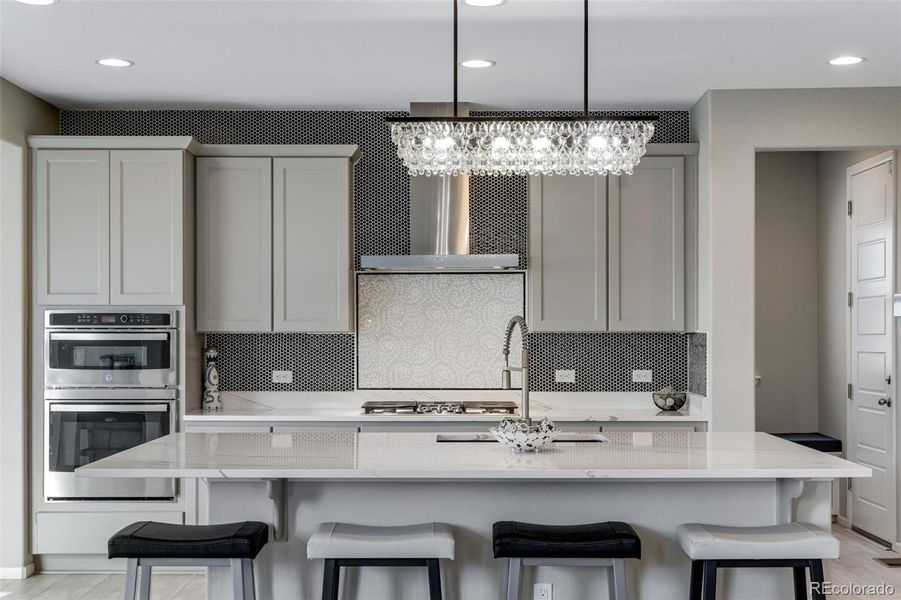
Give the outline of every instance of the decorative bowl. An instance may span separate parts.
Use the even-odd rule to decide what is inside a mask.
[[[652,394],[655,405],[662,410],[667,411],[674,411],[678,410],[684,406],[686,402],[686,393],[682,392],[676,392],[672,387],[666,387],[661,390]]]
[[[556,434],[556,425],[545,417],[536,423],[516,418],[505,418],[497,426],[490,429],[495,438],[502,444],[510,448],[515,452],[536,452],[553,441]]]

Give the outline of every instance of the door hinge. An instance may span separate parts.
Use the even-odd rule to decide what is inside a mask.
[[[849,309],[850,308],[853,307],[853,292],[848,292],[848,300],[847,300]]]
[[[891,374],[888,374],[885,379],[886,383],[890,385],[892,382],[892,378]]]
[[[853,205],[852,201],[849,200],[847,204],[847,213],[849,217],[852,216],[853,212]]]
[[[853,486],[853,480],[852,478],[848,478],[847,481],[847,488],[848,490],[852,490]]]
[[[847,395],[848,399],[852,399],[853,395],[853,387],[851,383],[847,383]]]

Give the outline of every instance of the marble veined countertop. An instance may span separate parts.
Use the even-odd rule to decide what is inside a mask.
[[[77,469],[77,476],[116,477],[183,477],[255,479],[432,480],[476,479],[499,480],[569,480],[592,479],[633,480],[731,480],[866,477],[872,475],[869,468],[762,433],[614,432],[602,434],[608,441],[567,441],[551,443],[550,449],[536,453],[517,454],[496,442],[437,442],[437,433],[415,432],[386,433],[374,432],[307,431],[287,433],[175,433],[124,451]]]
[[[221,411],[211,412],[197,410],[185,414],[185,421],[196,423],[223,422],[409,422],[457,422],[476,421],[497,422],[499,415],[427,415],[406,414],[363,415],[361,408],[363,402],[373,400],[457,401],[466,400],[507,400],[519,403],[521,393],[517,390],[360,390],[343,392],[221,392],[222,407]],[[661,411],[653,403],[651,393],[619,392],[604,393],[586,392],[533,392],[530,396],[530,415],[534,418],[548,417],[560,422],[707,422],[709,418],[702,406],[704,398],[692,397],[684,409],[677,411]]]

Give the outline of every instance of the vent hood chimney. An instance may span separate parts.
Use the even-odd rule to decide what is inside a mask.
[[[455,176],[410,176],[410,255],[361,256],[361,269],[398,270],[476,270],[516,268],[519,262],[517,254],[470,254],[469,177],[465,175]],[[453,112],[453,103],[411,103],[410,114],[414,116],[451,116]],[[467,116],[469,112],[468,103],[459,103],[459,116]]]

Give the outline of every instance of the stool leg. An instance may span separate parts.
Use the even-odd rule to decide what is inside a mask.
[[[340,568],[334,559],[326,559],[324,562],[323,585],[322,590],[322,600],[338,600],[339,586]]]
[[[430,600],[442,600],[442,594],[440,576],[440,564],[438,559],[428,559],[427,564],[429,580],[429,586]]]
[[[242,561],[244,588],[244,600],[255,600],[255,587],[253,563],[253,559],[243,559]]]
[[[717,561],[713,560],[704,560],[704,567],[703,600],[715,600],[716,596],[716,579]]]
[[[807,582],[806,567],[793,567],[794,595],[794,600],[807,600]]]
[[[703,561],[697,560],[693,560],[691,564],[691,576],[690,583],[689,600],[702,600],[702,589],[704,565]]]
[[[615,600],[628,600],[627,588],[626,587],[625,562],[622,558],[618,559],[612,559],[612,572],[614,583],[614,596]]]
[[[150,595],[152,571],[152,566],[140,566],[140,592],[139,596],[140,600],[150,600]]]
[[[824,577],[823,564],[822,560],[812,560],[809,562],[811,589],[811,596],[812,600],[824,600],[825,595],[822,590],[824,582]]]
[[[507,595],[507,600],[519,600],[519,592],[521,575],[522,559],[520,558],[510,558],[508,561],[508,572]]]
[[[229,562],[231,571],[233,588],[233,600],[245,600],[245,595],[244,571],[243,568],[242,559],[230,559]]]
[[[129,558],[125,565],[125,600],[135,600],[135,593],[138,588],[138,558]]]

